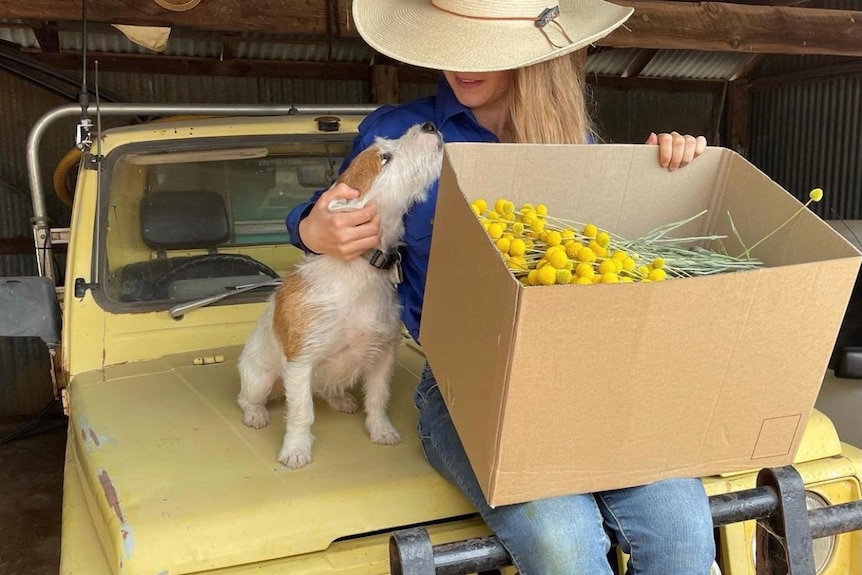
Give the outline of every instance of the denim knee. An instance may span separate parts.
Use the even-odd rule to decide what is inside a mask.
[[[658,482],[650,485],[596,494],[610,528],[614,531],[623,550],[630,555],[628,572],[633,575],[668,573],[683,575],[708,575],[715,556],[714,530],[707,496],[699,479],[675,479]]]

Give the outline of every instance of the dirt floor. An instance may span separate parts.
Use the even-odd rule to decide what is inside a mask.
[[[0,575],[57,575],[59,571],[62,485],[66,428],[59,402],[55,402],[41,418],[29,428],[33,434],[6,442],[4,440],[29,420],[0,420]]]

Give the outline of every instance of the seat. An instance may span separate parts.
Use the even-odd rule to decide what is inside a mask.
[[[264,275],[277,278],[278,274],[269,267],[246,255],[219,253],[217,248],[229,241],[231,228],[227,209],[221,195],[213,191],[193,190],[189,191],[159,191],[146,194],[141,202],[141,234],[143,242],[158,254],[155,259],[129,264],[121,272],[121,301],[129,302],[177,299],[196,296],[186,288],[178,291],[170,289],[175,283],[218,278],[237,278],[240,282]],[[167,257],[170,250],[206,249],[207,255]],[[219,289],[234,282],[216,281],[213,287]]]

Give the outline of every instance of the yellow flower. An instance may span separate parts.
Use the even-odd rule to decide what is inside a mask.
[[[505,237],[500,237],[496,242],[496,246],[499,251],[504,254],[508,254],[510,247],[510,240]]]
[[[515,235],[522,235],[524,231],[524,224],[520,222],[515,222],[512,226],[512,230]]]
[[[524,203],[521,208],[521,212],[534,211],[534,208],[532,204],[528,203]]]
[[[499,239],[502,235],[505,228],[503,224],[499,223],[492,223],[488,228],[488,232],[491,238],[495,239]]]
[[[486,211],[488,207],[487,201],[481,198],[478,198],[471,204],[478,209],[478,213],[482,213]]]
[[[548,209],[546,205],[542,204],[538,204],[536,207],[536,212],[539,216],[543,216],[547,215],[548,211]]]
[[[589,244],[589,248],[599,257],[607,257],[607,248],[600,246],[595,240],[591,240]]]
[[[646,266],[640,266],[636,268],[636,273],[640,276],[644,278],[648,277],[650,273],[651,270]]]
[[[662,258],[655,258],[652,263],[653,269],[657,270],[663,268],[665,264],[665,260]]]
[[[556,280],[556,284],[570,284],[572,277],[572,273],[567,269],[561,269],[557,271]]]
[[[613,272],[609,272],[601,275],[601,283],[619,283],[619,278],[617,274]]]
[[[580,249],[585,246],[574,240],[567,244],[566,243],[565,249],[567,256],[573,259],[577,259],[577,255]]]
[[[533,220],[530,226],[533,231],[537,233],[541,233],[544,230],[545,224],[544,220],[539,219]]]
[[[660,281],[664,281],[666,278],[666,273],[664,269],[659,268],[652,270],[649,274],[648,279],[655,282]]]
[[[597,244],[603,248],[607,248],[610,243],[610,237],[608,233],[601,231],[603,232],[598,232],[596,236],[596,240]]]
[[[550,265],[557,269],[563,269],[568,261],[568,257],[566,255],[564,250],[554,250],[548,252],[547,256],[546,256]]]
[[[494,205],[494,209],[497,213],[501,214],[505,212],[506,210],[505,209],[507,204],[507,200],[500,198],[501,199],[497,199]]]
[[[810,200],[817,202],[821,201],[823,197],[823,190],[820,188],[815,188],[810,191],[809,196]]]
[[[545,240],[545,242],[551,246],[556,246],[560,245],[562,241],[561,233],[555,230],[550,230],[552,231],[548,231]]]
[[[538,282],[538,271],[535,269],[531,270],[530,270],[527,276],[527,280],[528,284],[532,286],[539,285]]]
[[[497,220],[501,219],[501,217],[499,213],[493,210],[489,212],[487,217],[492,220]]]
[[[578,277],[575,283],[583,285],[592,284],[594,283],[593,278],[594,277]]]
[[[510,256],[507,265],[510,269],[521,271],[526,271],[528,268],[527,262],[523,256]]]
[[[475,204],[471,204],[471,209],[474,214],[474,215],[479,216],[482,212],[482,210]]]
[[[508,247],[508,251],[510,255],[515,256],[524,256],[526,249],[526,245],[523,239],[519,238],[514,238],[510,243]]]
[[[596,238],[598,231],[597,227],[593,223],[589,223],[584,226],[583,235],[590,238]]]
[[[572,240],[575,238],[575,232],[574,230],[570,228],[565,228],[561,233],[561,238],[563,241]]]
[[[623,260],[623,270],[628,272],[632,272],[635,270],[636,264],[635,260],[629,256],[625,256]]]
[[[592,265],[588,263],[580,262],[575,269],[575,273],[578,277],[589,278],[594,277],[595,273],[594,269]]]
[[[596,261],[596,254],[591,248],[587,247],[581,247],[577,253],[576,259],[582,262],[591,263]]]
[[[550,265],[548,265],[543,267],[537,271],[537,278],[539,285],[552,285],[556,283],[557,273],[557,269]]]
[[[613,260],[603,260],[600,264],[598,269],[599,273],[603,275],[607,273],[613,272],[615,275],[617,271],[616,266]]]

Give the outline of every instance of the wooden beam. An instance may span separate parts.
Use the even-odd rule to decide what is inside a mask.
[[[260,0],[241,2],[234,0],[205,0],[190,10],[181,12],[164,9],[152,0],[87,0],[87,21],[107,23],[153,26],[163,26],[232,31],[264,31],[284,33],[327,34],[327,23],[326,0]],[[0,0],[0,19],[53,20],[80,21],[82,17],[81,0]],[[343,19],[344,10],[339,8],[339,19]],[[339,0],[340,5],[347,0]]]
[[[719,2],[702,2],[698,3],[643,0],[614,0],[619,4],[635,8],[635,12],[627,22],[596,44],[617,47],[631,47],[665,49],[691,49],[709,51],[798,54],[825,54],[862,57],[862,11],[837,10],[793,7],[744,5]]]
[[[32,30],[43,52],[58,52],[60,47],[59,38],[59,34],[56,27],[51,26],[47,23],[42,23],[42,25],[33,27]]]
[[[797,54],[827,54],[860,57],[862,53],[862,11],[837,10],[791,6],[774,6],[717,2],[687,2],[660,0],[616,0],[621,4],[634,7],[636,12],[624,25],[596,44],[605,46],[638,48]],[[250,31],[336,38],[358,38],[350,13],[351,0],[256,0],[252,3],[233,0],[207,0],[187,12],[175,12],[163,9],[153,1],[137,0],[87,0],[88,20],[95,22],[160,26],[229,32]],[[81,21],[81,0],[0,0],[0,19],[43,21]]]
[[[640,74],[658,52],[658,50],[652,49],[639,49],[634,52],[633,57],[624,70],[621,75],[624,78],[633,78],[639,76]]]
[[[371,67],[371,87],[372,103],[379,104],[394,104],[398,102],[399,98],[399,93],[398,70],[396,66],[378,64]]]
[[[728,134],[728,142],[727,147],[731,148],[744,157],[747,157],[750,145],[749,117],[750,85],[746,78],[729,83],[726,116],[726,123]]]

